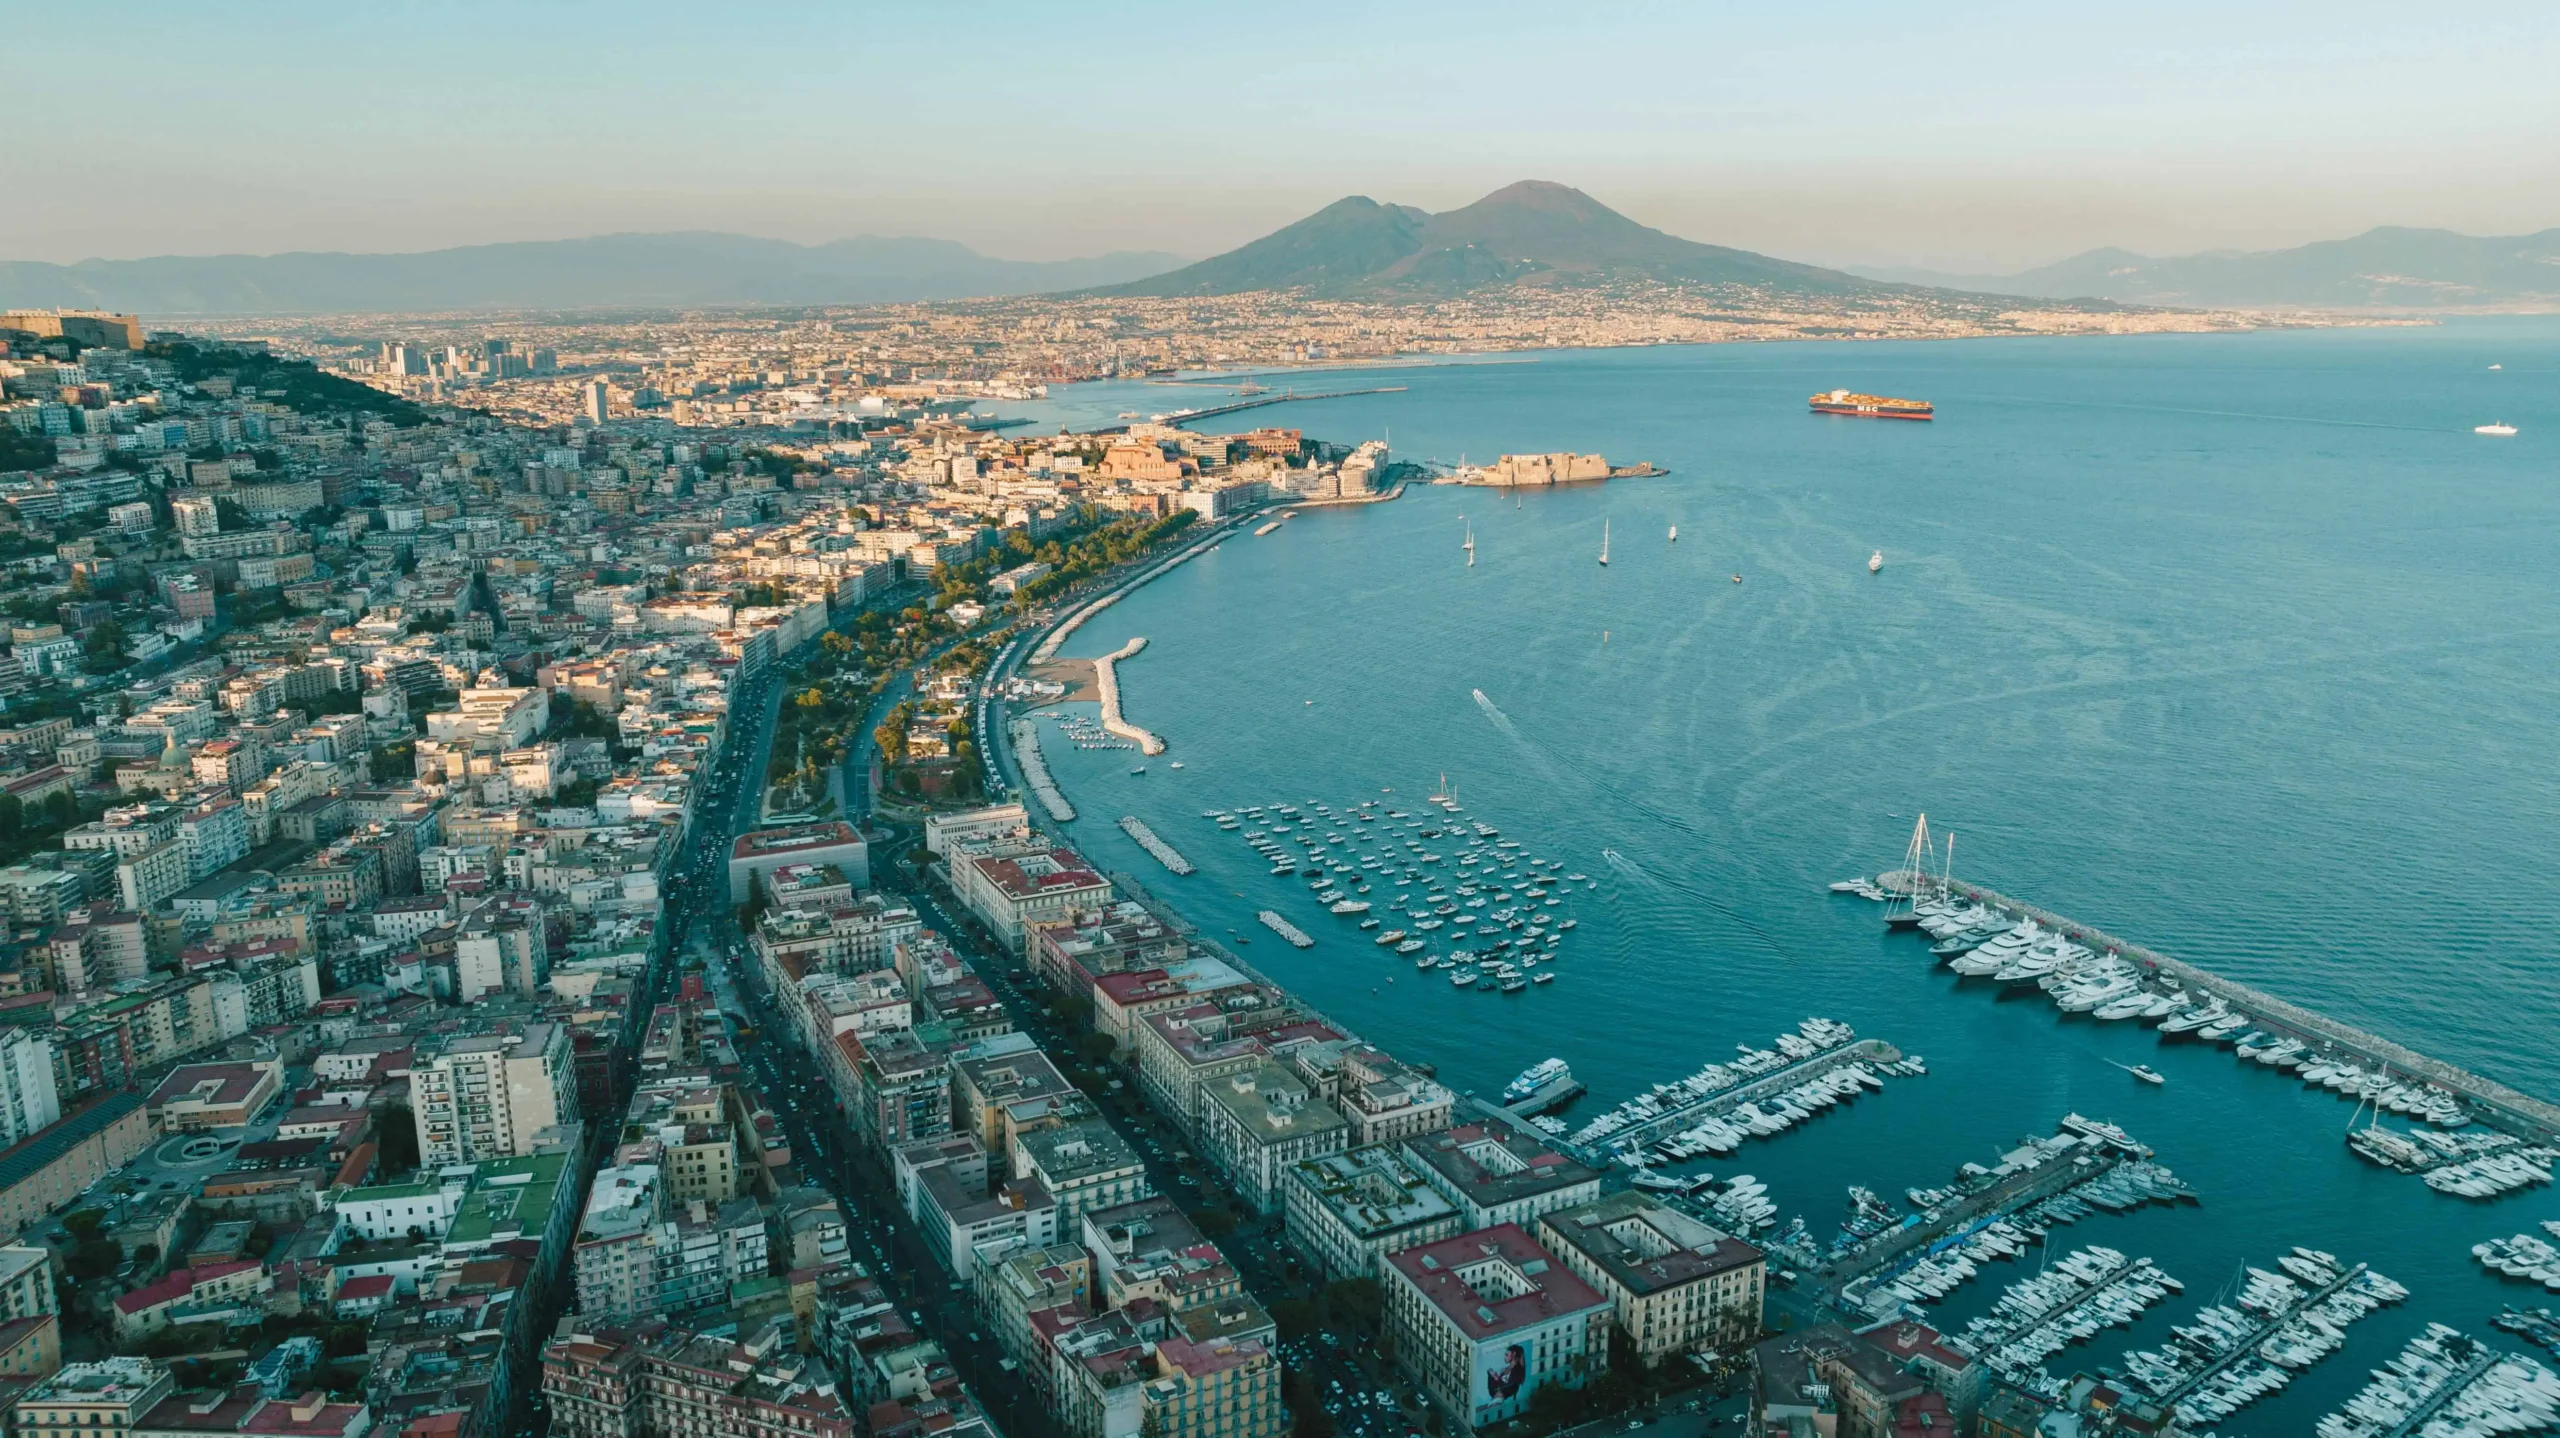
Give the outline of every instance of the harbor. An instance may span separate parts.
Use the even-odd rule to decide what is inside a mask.
[[[1694,1152],[1730,1153],[1752,1134],[1774,1134],[1811,1115],[1814,1096],[1823,1095],[1820,1108],[1864,1089],[1884,1087],[1876,1070],[1905,1064],[1903,1053],[1884,1040],[1856,1038],[1849,1026],[1812,1018],[1765,1050],[1742,1045],[1737,1059],[1713,1063],[1677,1083],[1661,1085],[1593,1119],[1571,1134],[1569,1141],[1596,1163],[1617,1162],[1639,1167],[1656,1159],[1645,1152],[1665,1143],[1683,1146],[1661,1158],[1682,1159]],[[1835,1075],[1849,1079],[1845,1092],[1832,1086]],[[1763,1115],[1757,1105],[1770,1100],[1773,1112]]]
[[[2130,966],[2137,976],[2126,997],[2136,988],[2153,997],[2185,996],[2178,1008],[2191,1012],[2215,1001],[2253,1032],[2300,1047],[2293,1056],[2344,1061],[2354,1072],[2332,1069],[2330,1086],[2347,1095],[2371,1099],[2381,1090],[2430,1091],[2450,1097],[2461,1109],[2419,1114],[2444,1120],[2475,1119],[2540,1147],[2560,1141],[2560,1107],[2246,985],[1983,886],[1905,869],[1883,875],[1878,886],[1897,903],[1914,907],[1933,895],[1978,906]],[[2227,1037],[2237,1046],[2244,1036],[2233,1027]]]

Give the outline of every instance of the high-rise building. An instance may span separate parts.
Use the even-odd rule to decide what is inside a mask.
[[[539,1020],[501,1031],[452,1038],[431,1053],[422,1050],[412,1068],[412,1103],[421,1161],[426,1166],[529,1155],[537,1133],[576,1118],[576,1083],[567,1028]]]
[[[211,496],[182,496],[170,500],[175,527],[180,536],[210,536],[219,533],[220,523],[216,501]]]
[[[583,410],[590,421],[600,425],[607,421],[609,413],[609,390],[605,381],[598,379],[589,382],[582,387]]]
[[[23,1028],[13,1028],[0,1036],[0,1150],[13,1146],[57,1122],[62,1116],[54,1070],[54,1046],[48,1038]]]

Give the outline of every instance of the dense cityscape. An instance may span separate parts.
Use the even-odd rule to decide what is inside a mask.
[[[2144,1260],[2081,1248],[1960,1334],[1932,1327],[1921,1304],[2081,1213],[2192,1197],[2132,1134],[2078,1115],[1897,1215],[1869,1193],[1831,1249],[1775,1225],[1754,1181],[1664,1178],[1652,1165],[1782,1128],[1923,1064],[1823,1019],[1573,1129],[1543,1111],[1580,1092],[1559,1060],[1498,1095],[1462,1093],[1306,1001],[1060,836],[1074,809],[1040,761],[1034,714],[1099,695],[1098,747],[1163,748],[1122,714],[1112,661],[1054,658],[1086,617],[1225,540],[1432,478],[1520,487],[1612,478],[1601,456],[1517,455],[1455,475],[1397,461],[1383,442],[1270,426],[1210,435],[1191,414],[1257,403],[1250,375],[1183,389],[1192,367],[1317,366],[1518,347],[1710,339],[2216,330],[2263,319],[2087,307],[1966,314],[1942,301],[1690,315],[1661,291],[1387,307],[1302,301],[1015,301],[777,313],[350,317],[171,329],[103,310],[0,313],[0,524],[10,645],[0,660],[1,1099],[0,1400],[25,1432],[894,1438],[1440,1438],[1645,1428],[1864,1438],[2190,1432],[2406,1288],[2303,1248],[2251,1307],[2248,1344],[2143,1380],[2045,1370],[2070,1314],[2136,1314],[2174,1287]],[[1397,956],[1491,901],[1480,987],[1521,991],[1558,941],[1547,872],[1439,795],[1446,819],[1365,804],[1207,814],[1349,920],[1427,838],[1466,846],[1455,888],[1405,867]],[[1163,412],[1040,435],[996,410],[1098,377],[1165,380]],[[1912,903],[1930,853],[1916,836],[1899,899],[1951,952],[2026,953],[1987,892]],[[2104,1002],[2201,1029],[2246,1015],[2174,1007],[2136,973],[2090,970]],[[2411,1083],[2391,1098],[2468,1123],[2454,1090]],[[1141,823],[1122,826],[1177,876],[1190,862]]]

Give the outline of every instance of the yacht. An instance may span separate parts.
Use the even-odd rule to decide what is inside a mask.
[[[2487,436],[2512,437],[2518,432],[2515,426],[2502,422],[2491,423],[2475,426],[2474,433]],[[1602,562],[1606,564],[1605,553]]]

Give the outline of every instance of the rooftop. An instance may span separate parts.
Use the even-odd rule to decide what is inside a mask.
[[[1388,1254],[1384,1261],[1422,1292],[1467,1341],[1475,1342],[1542,1325],[1558,1318],[1608,1308],[1608,1301],[1515,1224],[1505,1224]]]

